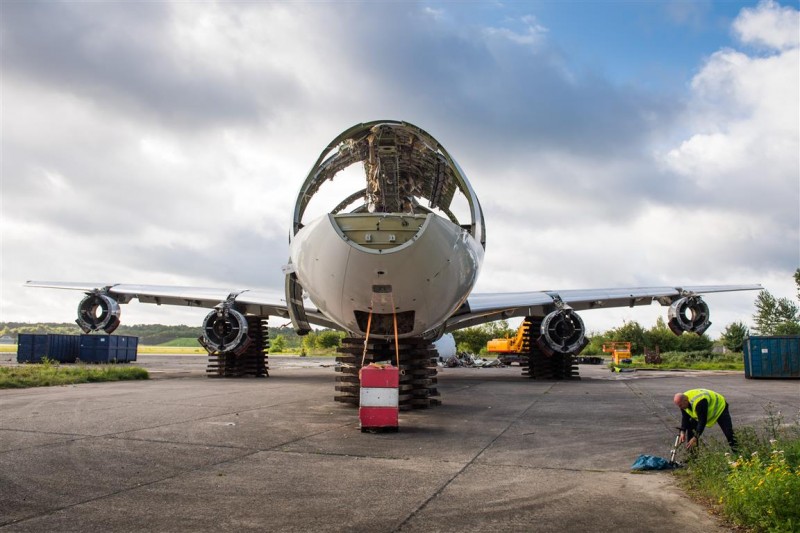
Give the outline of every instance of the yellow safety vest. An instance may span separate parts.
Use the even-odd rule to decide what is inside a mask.
[[[689,416],[695,420],[698,419],[695,409],[698,402],[705,399],[708,403],[707,419],[706,426],[709,427],[715,423],[726,407],[726,402],[724,397],[720,394],[707,389],[692,389],[684,393],[689,402],[689,407],[685,410]]]

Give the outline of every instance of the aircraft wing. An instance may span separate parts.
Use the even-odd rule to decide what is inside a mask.
[[[289,316],[284,294],[258,289],[212,288],[198,287],[127,284],[111,283],[77,282],[28,281],[24,286],[33,287],[75,290],[90,293],[95,292],[106,293],[122,304],[128,303],[134,298],[143,303],[196,307],[213,309],[221,303],[230,300],[236,302],[238,308],[247,313],[259,316],[277,316],[285,318]],[[309,322],[325,327],[339,328],[331,322],[315,307],[306,307],[306,314]]]
[[[572,290],[506,293],[472,293],[458,311],[447,321],[445,331],[451,331],[479,324],[512,317],[543,316],[555,310],[562,304],[576,311],[592,309],[650,305],[654,300],[666,306],[685,296],[713,293],[763,289],[762,285],[754,284],[740,285],[676,286]]]

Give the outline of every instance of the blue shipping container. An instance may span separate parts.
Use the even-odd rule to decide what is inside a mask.
[[[752,336],[746,339],[744,347],[745,378],[800,378],[800,335],[787,335],[785,336]]]
[[[79,335],[47,334],[20,334],[18,338],[17,361],[21,363],[25,362],[36,363],[41,363],[44,356],[56,362],[73,363],[79,355]]]
[[[48,335],[44,334],[18,334],[17,359],[18,363],[37,363],[41,362],[43,357],[48,356]]]
[[[111,335],[91,335],[85,334],[80,336],[80,353],[79,357],[82,362],[99,363],[136,361],[136,353],[138,346],[138,337],[133,336]]]
[[[74,363],[79,356],[80,344],[80,339],[79,335],[49,334],[48,337],[48,350],[47,348],[48,357],[59,362],[70,363]]]

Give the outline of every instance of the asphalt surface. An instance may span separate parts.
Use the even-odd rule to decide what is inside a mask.
[[[722,393],[730,400],[734,425],[762,425],[767,407],[791,422],[800,409],[800,382],[788,380],[746,380],[740,372],[644,372],[613,374],[603,367],[581,365],[581,382],[534,382],[521,377],[519,368],[440,369],[439,384],[443,405],[430,410],[401,413],[399,433],[373,434],[359,432],[357,410],[333,402],[334,371],[331,359],[270,357],[271,377],[264,379],[212,379],[205,377],[204,357],[143,355],[137,364],[151,370],[152,380],[0,391],[0,532],[49,531],[475,531],[650,531],[711,532],[727,530],[715,517],[683,495],[670,472],[631,473],[630,466],[641,452],[668,458],[679,417],[672,403],[673,393],[704,386]],[[706,435],[723,438],[715,426]]]

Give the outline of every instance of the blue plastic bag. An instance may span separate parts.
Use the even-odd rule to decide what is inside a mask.
[[[675,468],[675,465],[666,459],[660,457],[642,454],[638,457],[632,465],[631,470],[662,470]]]

